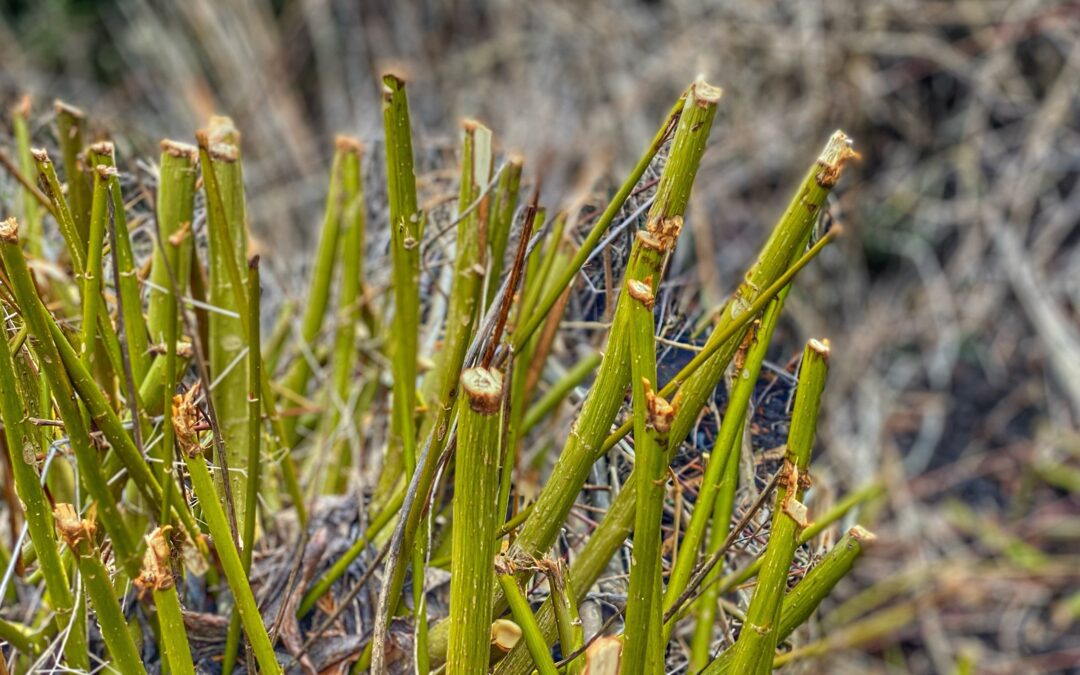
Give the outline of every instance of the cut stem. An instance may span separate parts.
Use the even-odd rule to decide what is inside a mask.
[[[495,532],[498,524],[498,513],[495,507],[499,484],[498,467],[500,440],[500,423],[503,395],[503,377],[496,369],[474,368],[465,371],[460,378],[464,398],[459,414],[459,426],[453,507],[451,594],[450,599],[450,625],[447,668],[450,673],[485,673],[490,656],[491,598],[494,587]]]
[[[659,598],[663,583],[660,563],[662,537],[661,528],[664,495],[667,442],[667,435],[675,411],[665,400],[655,395],[651,384],[656,381],[655,330],[653,314],[654,298],[650,282],[632,279],[626,282],[625,294],[631,301],[629,305],[635,451],[635,467],[646,478],[637,482],[638,504],[642,507],[637,510],[624,633],[623,663],[628,672],[662,675],[664,664],[655,660],[656,653],[664,651],[649,648],[651,642],[660,643],[662,622]]]
[[[807,473],[828,366],[829,347],[827,341],[810,340],[804,351],[784,463],[775,501],[767,551],[739,639],[732,648],[732,671],[739,673],[766,673],[771,670],[773,657],[778,640],[778,627],[783,597],[792,560],[798,544],[799,531],[807,525],[805,506],[801,503],[802,495],[809,483]]]

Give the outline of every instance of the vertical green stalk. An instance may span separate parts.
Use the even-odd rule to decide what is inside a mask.
[[[362,183],[361,162],[363,147],[359,141],[352,140],[352,150],[344,157],[341,180],[344,196],[342,209],[341,254],[342,261],[338,316],[333,351],[333,372],[332,377],[333,397],[328,435],[332,437],[343,418],[352,417],[340,408],[347,405],[351,398],[350,391],[355,385],[354,371],[357,361],[356,336],[360,311],[366,232],[366,208]],[[351,444],[344,439],[338,443],[336,457],[329,462],[324,485],[326,493],[338,493],[344,491],[349,468],[352,463]]]
[[[429,410],[428,418],[433,422],[440,408],[453,405],[454,394],[466,351],[473,336],[473,328],[478,312],[483,280],[485,238],[490,216],[487,198],[473,208],[474,204],[489,181],[492,168],[492,134],[488,128],[472,120],[463,122],[463,143],[458,211],[460,221],[457,226],[457,239],[452,282],[442,347],[435,356],[435,366],[425,377],[423,385],[424,402]]]
[[[151,341],[163,344],[169,324],[174,320],[177,299],[172,297],[171,289],[175,280],[176,293],[182,296],[186,293],[188,276],[180,272],[189,268],[193,244],[189,235],[193,220],[197,172],[197,147],[169,140],[162,140],[156,207],[159,243],[153,250],[150,280],[153,284],[148,294],[148,317],[147,322]]]
[[[77,241],[86,242],[88,233],[92,198],[90,184],[80,158],[84,143],[85,115],[80,109],[58,100],[53,103],[56,116],[58,143],[61,151],[72,220],[79,236]],[[80,254],[84,253],[85,249],[80,248]]]
[[[298,395],[305,396],[307,384],[311,375],[311,364],[304,352],[312,351],[322,329],[323,321],[329,301],[334,268],[339,247],[344,195],[343,182],[344,164],[348,156],[359,156],[360,148],[357,140],[343,136],[337,138],[336,149],[331,168],[325,208],[325,213],[312,277],[305,300],[305,306],[300,328],[301,350],[284,380],[285,387]],[[296,443],[297,416],[290,416],[283,420],[286,436],[285,442],[291,447]]]
[[[195,670],[170,563],[169,526],[157,527],[146,537],[147,549],[144,555],[142,573],[135,582],[138,587],[152,592],[159,622],[159,632],[165,660],[172,675],[194,675]]]
[[[36,440],[26,421],[28,414],[20,397],[14,365],[6,336],[0,336],[0,415],[3,421],[16,491],[24,509],[28,530],[52,606],[58,615],[57,626],[62,629],[76,617],[73,613],[74,599],[64,566],[61,561],[51,508],[35,468]],[[85,630],[78,630],[77,624],[72,629],[65,647],[65,654],[70,667],[89,669],[89,664]]]
[[[829,348],[827,341],[810,340],[804,351],[784,463],[775,501],[770,534],[764,561],[739,639],[732,648],[732,670],[738,673],[765,673],[770,671],[777,642],[777,629],[790,566],[798,543],[799,532],[807,525],[805,507],[801,502],[802,495],[809,483],[808,468],[828,365]]]
[[[209,316],[209,362],[211,378],[217,383],[212,395],[226,455],[223,464],[229,467],[228,475],[236,521],[243,522],[246,507],[243,474],[246,469],[248,451],[246,370],[242,361],[238,362],[245,347],[255,348],[247,338],[244,322],[247,289],[239,272],[246,260],[247,228],[239,133],[233,128],[230,119],[213,119],[199,145],[207,145],[207,153],[201,160],[208,203],[207,224],[209,239],[209,300],[212,305],[234,312],[236,317],[214,312]],[[218,489],[225,490],[224,483],[220,481]],[[218,480],[223,481],[227,476],[219,476]]]
[[[500,562],[505,568],[499,570],[498,581],[507,599],[513,616],[521,630],[538,675],[557,675],[558,671],[554,664],[543,632],[538,624],[527,599],[521,590],[515,577],[513,566],[506,563]],[[448,672],[455,672],[452,667],[448,667]],[[483,670],[475,672],[486,672],[486,663]],[[451,624],[451,633],[455,624]]]
[[[777,643],[784,641],[800,626],[807,621],[820,604],[832,591],[836,584],[850,572],[868,544],[872,543],[876,536],[859,526],[854,526],[800,582],[785,594],[776,634]],[[701,675],[721,675],[730,672],[733,664],[734,650],[728,649],[703,670]]]
[[[13,129],[17,148],[20,172],[36,186],[38,173],[32,154],[29,126],[29,118],[31,110],[31,101],[29,95],[24,95],[14,107],[11,112]],[[29,189],[25,189],[20,194],[19,201],[26,228],[25,238],[27,242],[28,252],[33,256],[39,258],[43,255],[43,244],[42,209],[35,196]]]
[[[149,367],[150,358],[146,324],[142,311],[141,285],[137,272],[126,220],[125,207],[115,160],[115,150],[112,143],[104,142],[91,145],[91,152],[97,163],[114,169],[107,174],[107,191],[112,204],[111,217],[116,236],[116,245],[112,252],[119,274],[114,281],[119,296],[132,374],[136,383],[142,382]]]
[[[757,330],[749,332],[736,359],[735,382],[730,393],[728,403],[714,447],[714,451],[709,459],[690,521],[682,540],[673,570],[670,574],[664,600],[664,610],[669,609],[682,594],[698,560],[698,555],[713,513],[716,502],[726,476],[735,475],[725,469],[730,464],[737,464],[748,406],[788,291],[789,285],[768,307]],[[712,527],[723,531],[720,542],[726,537],[728,523],[724,521],[712,521]]]
[[[662,537],[661,527],[665,480],[667,436],[675,411],[665,400],[654,393],[652,384],[656,381],[655,330],[653,313],[654,297],[650,280],[628,279],[624,292],[630,299],[629,321],[632,376],[633,417],[635,446],[635,468],[643,472],[646,479],[637,481],[638,502],[626,613],[623,665],[628,672],[662,675],[664,663],[654,658],[664,650],[651,648],[650,642],[659,647],[662,637],[659,597],[663,584],[660,562]]]
[[[213,480],[200,447],[192,445],[183,453],[194,491],[202,507],[204,517],[214,542],[243,627],[262,673],[282,673],[274,652],[273,645],[269,638],[233,539],[225,513],[219,500]]]
[[[31,152],[36,165],[38,174],[41,178],[40,185],[53,207],[59,229],[67,247],[76,281],[81,279],[85,265],[86,250],[84,241],[76,226],[68,201],[65,197],[54,165],[46,150],[34,147]]]
[[[510,157],[499,178],[490,212],[487,242],[491,262],[488,277],[485,307],[490,305],[498,288],[504,264],[509,237],[517,205],[524,160],[521,156],[515,154]]]
[[[416,406],[416,385],[419,314],[419,250],[423,225],[417,202],[409,112],[404,81],[391,73],[383,76],[383,107],[392,249],[393,280],[395,305],[393,343],[393,419],[407,476],[411,475],[415,465],[415,439],[414,418]]]
[[[99,307],[102,293],[104,235],[107,216],[107,173],[116,170],[103,167],[94,171],[94,188],[86,263],[83,276],[82,295],[82,330],[80,359],[88,370],[92,365]]]
[[[120,672],[133,674],[146,672],[116,596],[107,570],[93,544],[96,526],[92,521],[80,519],[77,511],[71,504],[58,504],[54,511],[57,528],[76,557],[80,575],[88,597],[93,606],[101,632],[113,662]]]
[[[461,386],[465,397],[459,413],[455,481],[453,500],[452,557],[449,642],[447,668],[452,673],[486,673],[490,651],[490,631],[492,616],[490,599],[494,588],[494,562],[498,516],[495,506],[498,489],[498,464],[500,440],[500,421],[504,390],[501,372],[492,369],[472,368],[461,375]]]
[[[159,393],[149,395],[156,400],[171,400],[176,388],[179,296],[183,295],[187,286],[187,276],[180,271],[189,269],[192,252],[192,225],[194,204],[197,150],[192,146],[166,140],[161,143],[162,152],[160,164],[157,199],[157,244],[153,251],[151,280],[155,286],[150,289],[148,326],[151,341],[165,346],[165,353],[156,359],[144,379],[140,392],[148,414],[154,414],[145,397],[151,389]],[[174,435],[171,423],[171,405],[160,405],[164,417],[162,439],[156,455],[160,463],[160,470],[155,473],[165,492],[170,492],[175,481],[171,469],[174,458]]]
[[[215,334],[227,342],[223,346],[211,340],[211,368],[214,364],[213,347],[219,345],[219,366],[226,369],[231,361],[226,361],[226,357],[237,359],[251,329],[247,324],[247,298],[244,279],[240,275],[240,262],[246,249],[246,216],[243,191],[243,178],[239,160],[239,134],[227,118],[212,118],[209,129],[196,132],[208,206],[208,224],[218,223],[210,232],[211,266],[210,299],[230,297],[228,308],[235,308],[236,318],[214,312],[209,316],[210,331],[208,337]],[[246,457],[247,423],[246,384],[242,369],[234,369],[217,386],[218,395],[224,398],[226,391],[240,398],[230,399],[231,428],[234,444],[227,456],[228,467],[240,470],[231,473],[232,492],[244,496],[240,491]],[[286,444],[281,466],[287,490],[292,498],[301,525],[307,522],[307,515],[292,456]],[[286,435],[283,423],[277,412],[267,373],[263,370],[260,385],[261,403],[279,443],[283,444]],[[192,291],[197,294],[198,269],[197,259],[192,257]],[[235,516],[242,522],[242,505],[236,505]],[[242,240],[233,239],[234,229],[238,229]],[[222,391],[226,379],[230,384]]]
[[[689,672],[696,673],[706,666],[709,660],[718,604],[721,596],[719,585],[715,582],[721,571],[718,566],[703,581],[705,589],[694,605],[695,614],[694,631],[691,643]],[[722,547],[727,538],[734,509],[739,473],[739,460],[742,444],[739,438],[738,445],[727,450],[728,455],[712,512],[707,552],[710,556],[716,554]],[[675,625],[673,621],[664,627],[669,630]],[[723,452],[716,447],[715,452]]]
[[[539,557],[552,545],[588,475],[598,449],[602,445],[621,406],[624,393],[631,380],[628,344],[628,302],[624,293],[619,299],[606,351],[596,379],[549,480],[513,544],[516,549],[532,557]],[[699,80],[691,86],[685,98],[669,157],[661,177],[654,202],[648,214],[646,230],[639,233],[632,249],[625,279],[650,279],[653,291],[658,286],[665,258],[673,248],[681,227],[691,188],[705,150],[721,91]],[[533,314],[545,313],[542,305]]]
[[[122,518],[101,466],[99,455],[93,445],[75,398],[75,393],[62,365],[60,354],[52,336],[50,326],[52,322],[38,295],[19,244],[18,225],[14,217],[0,223],[0,252],[12,290],[32,338],[39,365],[45,375],[80,469],[81,478],[91,498],[97,502],[98,513],[111,539],[116,558],[132,578],[137,575],[139,566],[136,545]]]
[[[547,571],[548,578],[563,660],[584,646],[584,633],[575,595],[567,575],[565,563],[559,558]],[[566,675],[583,675],[585,666],[585,658],[578,657],[566,665]]]
[[[261,474],[261,409],[260,392],[262,375],[261,350],[256,347],[248,350],[248,451],[245,496],[248,507],[245,512],[241,535],[241,561],[245,575],[249,574],[253,556],[258,498]],[[260,304],[261,286],[259,274],[259,257],[255,256],[249,260],[247,282],[248,292],[248,320],[251,332],[250,337],[252,346],[261,344],[260,325]],[[223,662],[223,674],[227,675],[232,672],[239,648],[240,620],[238,613],[234,611],[229,625]]]

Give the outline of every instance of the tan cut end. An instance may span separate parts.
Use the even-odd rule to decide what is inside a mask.
[[[77,550],[80,543],[84,541],[92,543],[96,530],[96,525],[92,520],[80,518],[78,512],[72,504],[64,503],[58,503],[54,508],[54,520],[58,532],[70,549]]]
[[[211,161],[218,161],[228,163],[236,162],[239,158],[239,154],[238,147],[231,143],[220,140],[220,136],[213,130],[208,128],[196,131],[196,140],[200,149],[205,149],[210,157]]]
[[[515,151],[511,152],[507,160],[508,165],[512,166],[516,169],[520,169],[523,165],[525,161],[524,155],[519,152]]]
[[[162,152],[176,158],[187,159],[194,163],[197,159],[198,153],[198,148],[186,143],[168,139],[163,139],[160,143],[160,148]]]
[[[815,177],[816,182],[823,188],[831,188],[838,182],[844,166],[847,162],[862,157],[852,147],[853,142],[844,132],[837,130],[832,136],[817,160],[820,170]]]
[[[809,348],[826,360],[828,360],[830,355],[831,349],[830,343],[828,339],[816,340],[818,339],[811,338],[808,342]]]
[[[641,303],[648,309],[653,309],[655,298],[649,283],[633,279],[627,280],[627,291],[632,298]]]
[[[203,453],[199,438],[199,427],[201,420],[201,415],[196,402],[200,387],[198,383],[183,394],[176,394],[172,400],[172,421],[178,444],[183,452],[192,458]]]
[[[12,107],[11,110],[12,115],[16,117],[20,117],[25,119],[29,117],[31,110],[31,98],[29,94],[23,94]]]
[[[10,217],[0,222],[0,240],[1,240],[7,243],[18,243],[18,220],[14,217]]]
[[[218,115],[214,115],[209,118],[206,128],[208,144],[211,147],[221,144],[234,146],[238,148],[241,141],[241,134],[231,118],[227,116]]]
[[[31,155],[36,162],[46,164],[50,163],[50,158],[46,149],[42,148],[37,148],[35,147],[30,150]]]
[[[53,103],[53,108],[56,115],[65,115],[80,120],[85,119],[85,113],[81,108],[67,103],[59,99],[55,99]]]
[[[491,626],[491,642],[493,646],[503,653],[507,653],[517,645],[522,636],[521,628],[513,621],[505,619],[496,619]]]
[[[358,156],[362,156],[364,149],[364,145],[360,140],[354,137],[346,135],[338,135],[335,139],[335,146],[338,151],[354,154]]]
[[[857,540],[865,544],[876,540],[877,536],[872,532],[858,525],[856,525],[849,529],[848,534]]]
[[[670,403],[666,399],[654,392],[648,379],[643,377],[642,382],[645,394],[647,413],[646,425],[661,434],[666,434],[670,431],[676,412],[676,407]]]
[[[88,152],[93,155],[101,155],[111,158],[115,164],[115,145],[110,141],[100,141],[89,145],[87,149]]]
[[[174,581],[170,565],[170,547],[168,541],[168,536],[172,528],[167,525],[156,528],[145,538],[147,545],[143,558],[141,573],[134,581],[137,587],[144,590],[165,590],[173,586]]]
[[[653,235],[659,244],[660,250],[667,251],[672,249],[683,227],[684,219],[680,214],[668,217],[661,217],[655,218],[649,221],[646,226],[647,230]]]
[[[489,415],[498,412],[502,403],[503,387],[503,376],[497,369],[477,367],[466,370],[461,377],[461,382],[464,393],[467,397],[471,409],[477,413]]]
[[[638,243],[645,247],[655,251],[664,252],[663,244],[659,239],[647,230],[638,230],[635,236]]]
[[[621,663],[622,640],[615,636],[605,636],[594,640],[589,646],[585,654],[586,666],[585,672],[589,675],[619,675]]]
[[[691,87],[691,94],[693,102],[700,107],[705,108],[711,105],[716,105],[722,97],[723,93],[722,88],[708,84],[704,79],[704,75],[699,75]]]

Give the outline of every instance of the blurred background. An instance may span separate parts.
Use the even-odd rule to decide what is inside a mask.
[[[40,124],[35,133],[48,138],[54,97],[84,107],[93,124],[114,132],[122,158],[155,157],[160,137],[187,140],[212,112],[230,114],[243,131],[251,224],[281,293],[300,292],[307,278],[294,251],[315,243],[333,134],[346,131],[376,144],[382,131],[377,77],[389,63],[408,76],[415,134],[431,148],[456,142],[462,116],[478,117],[493,129],[502,149],[521,151],[531,179],[543,178],[543,201],[557,208],[585,193],[600,203],[629,171],[673,101],[699,72],[726,91],[698,181],[672,275],[685,281],[677,308],[690,317],[718,304],[733,289],[809,164],[834,128],[852,135],[863,160],[849,167],[830,211],[848,235],[800,275],[773,360],[783,367],[810,335],[832,340],[833,362],[815,466],[828,501],[880,477],[886,484],[886,504],[861,518],[879,535],[878,545],[825,609],[825,618],[895,610],[891,630],[805,668],[820,672],[1080,672],[1080,320],[1080,2],[998,0],[848,2],[844,0],[783,1],[625,0],[615,2],[435,0],[416,4],[397,0],[186,0],[182,2],[34,0],[2,3],[0,92],[8,104],[29,92]]]

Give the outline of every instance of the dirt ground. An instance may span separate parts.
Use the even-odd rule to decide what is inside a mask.
[[[213,112],[228,112],[244,131],[251,223],[279,294],[299,294],[307,274],[287,251],[313,244],[334,132],[350,132],[376,144],[382,131],[376,75],[391,62],[409,76],[415,130],[430,148],[454,141],[462,116],[479,117],[494,130],[502,148],[522,151],[530,180],[543,179],[543,201],[559,209],[578,199],[601,201],[629,170],[677,94],[700,72],[725,90],[712,140],[696,184],[685,236],[668,279],[672,315],[698,317],[730,293],[820,146],[837,127],[852,135],[863,160],[850,166],[829,211],[848,234],[800,276],[778,335],[773,362],[782,371],[807,337],[829,337],[833,359],[815,463],[820,507],[878,477],[886,483],[886,503],[859,518],[878,535],[878,543],[801,639],[805,642],[882,608],[910,618],[879,637],[800,666],[807,672],[863,673],[1080,672],[1080,162],[1080,2],[994,0],[846,2],[656,0],[611,2],[450,0],[426,2],[321,0],[154,3],[140,0],[7,2],[0,23],[0,87],[11,96],[26,90],[44,112],[54,96],[79,104],[99,123],[120,132],[121,155],[153,157],[159,137],[186,137]]]

